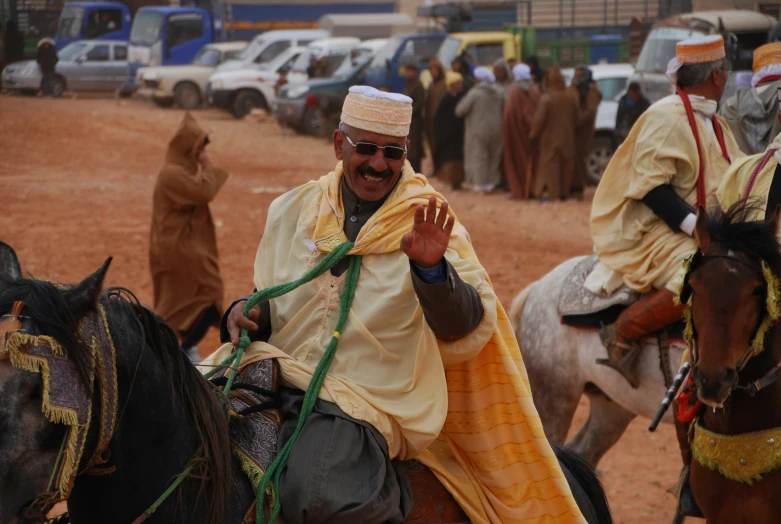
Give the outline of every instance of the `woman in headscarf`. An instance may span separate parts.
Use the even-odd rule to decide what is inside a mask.
[[[208,205],[215,197],[228,178],[228,172],[216,167],[204,150],[209,142],[207,134],[187,112],[180,127],[169,144],[164,165],[159,173],[154,190],[149,258],[153,282],[155,311],[180,334],[182,348],[193,361],[198,359],[196,344],[202,339],[211,325],[218,325],[222,315],[223,283],[219,267],[215,227]]]
[[[427,91],[424,113],[424,124],[426,139],[433,156],[435,144],[435,115],[440,102],[447,91],[444,68],[441,62],[438,58],[434,57],[429,61],[429,70],[432,80]]]
[[[578,126],[576,130],[576,153],[574,178],[570,190],[578,199],[582,199],[584,190],[587,184],[588,160],[591,150],[594,137],[596,115],[602,97],[597,84],[593,79],[592,71],[588,67],[581,65],[576,68],[571,88],[572,92],[578,102],[581,114]]]
[[[540,154],[534,187],[534,195],[545,201],[551,199],[567,200],[572,180],[575,157],[575,133],[580,113],[577,100],[567,91],[565,81],[558,66],[556,65],[547,72],[545,79],[545,89],[540,101],[531,130],[530,137],[535,143],[535,148]]]
[[[433,158],[436,176],[454,190],[460,189],[464,179],[464,120],[455,114],[456,106],[463,96],[463,79],[460,73],[450,71],[446,73],[446,90],[435,112],[434,121],[434,137]]]
[[[502,182],[501,164],[502,160],[502,118],[506,96],[504,90],[495,84],[495,78],[492,72],[484,67],[477,67],[475,71],[475,78],[480,82],[466,94],[456,107],[456,115],[465,119],[465,143],[464,147],[466,180],[477,192],[491,192]]]
[[[517,199],[524,199],[529,197],[534,170],[533,153],[530,133],[541,96],[540,89],[533,82],[530,68],[524,64],[518,64],[513,69],[513,81],[510,93],[503,115],[503,161],[505,176],[511,193],[511,197]]]

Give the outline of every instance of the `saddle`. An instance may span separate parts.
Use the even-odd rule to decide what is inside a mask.
[[[233,453],[256,490],[264,473],[275,457],[282,418],[273,394],[278,390],[279,366],[273,358],[250,363],[240,371],[228,396],[231,415],[229,429]],[[452,496],[429,469],[417,461],[410,460],[401,462],[409,478],[413,494],[413,507],[405,522],[411,524],[469,524],[470,520]],[[243,520],[243,524],[253,524],[255,514],[254,502]],[[216,379],[217,384],[225,379]]]
[[[565,279],[560,292],[557,304],[557,308],[562,324],[579,328],[597,330],[604,325],[613,324],[624,310],[642,297],[642,294],[624,285],[609,295],[597,295],[585,287],[585,282],[599,261],[595,254],[582,259]],[[684,323],[680,322],[667,327],[667,335],[668,339],[683,340]]]

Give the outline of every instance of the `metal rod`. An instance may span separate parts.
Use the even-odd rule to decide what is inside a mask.
[[[690,362],[686,361],[682,366],[675,377],[658,410],[654,418],[649,427],[649,432],[654,432],[657,428],[663,417],[671,405],[676,395],[688,373],[691,368]]]

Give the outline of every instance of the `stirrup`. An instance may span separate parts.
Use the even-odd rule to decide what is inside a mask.
[[[600,330],[600,338],[608,353],[608,358],[596,359],[597,364],[608,366],[613,369],[623,376],[633,389],[639,388],[639,379],[635,364],[641,350],[640,344],[635,343],[629,344],[619,341],[615,325],[603,326]]]
[[[688,517],[704,518],[703,514],[695,500],[690,485],[690,466],[685,464],[681,471],[678,482],[671,488],[667,491],[675,496],[678,501],[678,510],[681,515]]]

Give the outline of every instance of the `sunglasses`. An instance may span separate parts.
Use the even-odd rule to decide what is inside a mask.
[[[346,133],[343,133],[348,142],[355,150],[356,154],[369,157],[374,156],[379,149],[383,150],[384,159],[400,161],[407,152],[406,148],[402,148],[397,146],[380,146],[376,144],[367,142],[362,142],[354,143]]]

